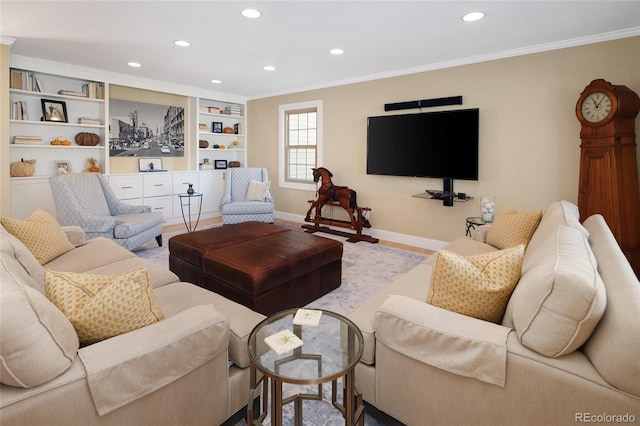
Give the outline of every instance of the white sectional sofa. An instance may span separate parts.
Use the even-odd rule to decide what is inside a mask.
[[[433,256],[354,310],[349,316],[361,329],[365,338],[365,353],[356,370],[356,380],[365,400],[383,412],[408,425],[570,425],[598,422],[640,422],[640,284],[602,217],[596,214],[579,224],[577,206],[562,200],[547,207],[527,247],[522,263],[522,273],[511,296],[502,323],[484,321],[426,303],[437,255]],[[452,242],[443,249],[463,255],[493,252],[498,249],[482,241],[492,228],[481,227],[475,239],[464,237]]]

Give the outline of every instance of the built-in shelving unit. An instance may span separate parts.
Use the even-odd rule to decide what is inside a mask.
[[[56,173],[56,164],[61,161],[67,162],[72,172],[78,172],[86,169],[88,157],[95,158],[103,169],[106,160],[105,139],[106,132],[105,121],[105,99],[107,87],[106,83],[25,70],[11,69],[10,108],[10,162],[32,159],[36,160],[34,177],[50,176]],[[62,121],[45,121],[43,109],[43,100],[50,100],[62,110],[62,106],[66,114]],[[75,136],[82,131],[97,134],[101,140],[97,146],[82,146],[75,143]],[[61,139],[70,141],[72,145],[51,145],[51,141]],[[20,137],[29,137],[40,138],[30,141]],[[89,119],[93,120],[91,124],[82,123]],[[73,93],[73,95],[59,93]],[[13,143],[22,141],[26,143]]]
[[[198,137],[197,146],[200,146],[200,141],[206,141],[208,148],[198,148],[198,167],[202,170],[206,170],[205,159],[209,160],[210,167],[215,168],[216,160],[239,161],[242,167],[246,165],[246,139],[245,135],[246,125],[244,113],[246,107],[242,104],[199,98],[198,103]]]

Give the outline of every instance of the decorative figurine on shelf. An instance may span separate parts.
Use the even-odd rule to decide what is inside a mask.
[[[100,169],[98,166],[98,162],[95,158],[91,157],[87,160],[87,168],[83,171],[87,172],[100,173]]]
[[[186,185],[188,185],[187,194],[191,195],[195,193],[194,189],[193,188],[193,184],[189,183]]]
[[[152,171],[154,170],[154,163],[152,162],[150,163],[149,164],[149,170]]]

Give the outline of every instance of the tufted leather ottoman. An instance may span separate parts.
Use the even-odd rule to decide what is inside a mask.
[[[170,269],[184,281],[188,281],[215,292],[263,314],[268,315],[285,309],[303,306],[341,285],[342,244],[334,240],[302,232],[292,231],[276,225],[259,222],[245,222],[172,237],[169,241],[170,259]]]

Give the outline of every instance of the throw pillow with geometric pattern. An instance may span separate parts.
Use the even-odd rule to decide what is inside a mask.
[[[487,233],[486,243],[491,245],[499,249],[504,249],[523,244],[527,246],[541,219],[542,215],[542,210],[520,212],[513,207],[509,206],[499,212],[496,216]]]
[[[45,271],[45,284],[46,296],[67,316],[77,332],[80,343],[84,346],[152,324],[164,318],[153,292],[149,278],[149,274],[145,267],[118,275],[105,275],[64,272]]]
[[[63,229],[53,217],[43,210],[38,209],[24,221],[7,217],[0,218],[0,220],[5,229],[21,241],[34,256],[42,266],[43,265],[74,248]]]
[[[469,256],[463,256],[444,250],[439,251],[435,260],[427,303],[458,313],[487,321],[501,323],[509,299],[520,278],[522,261],[525,248],[523,244],[515,247],[503,250]]]

